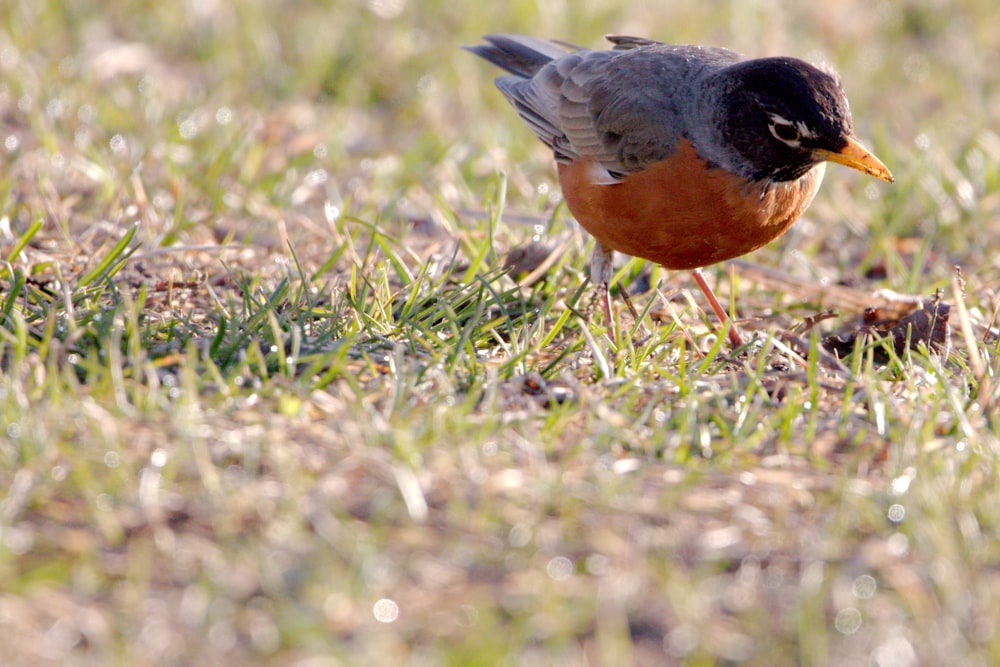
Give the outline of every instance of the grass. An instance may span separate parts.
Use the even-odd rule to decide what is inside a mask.
[[[641,9],[598,0],[574,4],[516,2],[476,9],[443,2],[165,4],[5,3],[0,13],[0,629],[15,639],[0,646],[2,664],[376,664],[991,665],[999,661],[1000,523],[997,311],[1000,143],[997,136],[996,9],[991,2],[836,3],[827,8],[713,1]],[[787,330],[820,310],[820,304],[766,289],[721,267],[709,270],[759,341],[739,357],[719,341],[683,276],[630,260],[617,272],[644,317],[619,309],[617,333],[588,318],[587,242],[561,205],[549,158],[489,84],[493,71],[456,47],[502,29],[597,45],[603,33],[638,33],[673,41],[728,45],[751,54],[789,53],[834,63],[844,78],[859,132],[898,177],[891,187],[831,167],[818,201],[787,236],[749,259],[809,281],[930,295],[938,289],[953,307],[950,354],[860,340],[840,370],[823,363],[820,336],[858,327],[855,313],[843,312],[803,336],[804,356],[788,352]],[[529,279],[503,269],[511,249],[552,259]]]

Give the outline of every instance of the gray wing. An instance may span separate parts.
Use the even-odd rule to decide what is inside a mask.
[[[560,56],[539,69],[530,80],[517,75],[500,77],[497,85],[538,137],[554,151],[557,160],[567,162],[582,157],[594,159],[602,165],[612,178],[638,170],[671,154],[680,138],[686,135],[685,108],[690,102],[691,82],[704,73],[741,60],[741,56],[728,50],[683,46],[671,46],[638,38],[609,37],[616,47],[613,51],[578,51]]]
[[[583,157],[594,157],[602,162],[613,160],[614,155],[603,146],[593,129],[593,120],[589,111],[588,83],[599,77],[611,56],[611,52],[579,51],[563,55],[544,66],[530,80],[514,75],[499,77],[496,81],[497,86],[540,140],[552,149],[558,161],[567,162]]]

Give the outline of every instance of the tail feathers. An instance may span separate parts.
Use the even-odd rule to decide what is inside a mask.
[[[554,59],[566,54],[568,50],[561,44],[526,36],[516,35],[495,34],[485,36],[484,40],[489,44],[462,47],[514,75],[525,78],[531,78],[543,67]]]

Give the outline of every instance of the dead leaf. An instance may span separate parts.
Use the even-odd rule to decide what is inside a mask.
[[[850,332],[832,335],[823,340],[823,347],[839,357],[843,358],[854,352],[858,337],[869,339],[889,338],[897,355],[903,355],[908,347],[912,348],[923,343],[932,351],[946,356],[950,350],[951,343],[948,323],[951,306],[937,299],[924,302],[920,308],[903,317],[896,320],[884,317],[881,309],[873,307],[866,309],[857,328]],[[873,351],[875,363],[886,364],[889,360],[889,354],[883,349],[876,347]]]

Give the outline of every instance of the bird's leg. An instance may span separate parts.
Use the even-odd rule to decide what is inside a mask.
[[[702,274],[700,269],[694,269],[692,273],[694,280],[703,292],[707,299],[712,309],[720,321],[724,328],[727,323],[729,324],[728,335],[730,341],[734,347],[739,347],[743,346],[745,341],[735,325],[731,320]]]
[[[601,242],[595,239],[595,245],[591,259],[590,272],[591,281],[599,291],[599,296],[601,297],[607,324],[610,329],[613,325],[613,316],[612,312],[609,286],[613,276],[613,250],[605,248]]]

